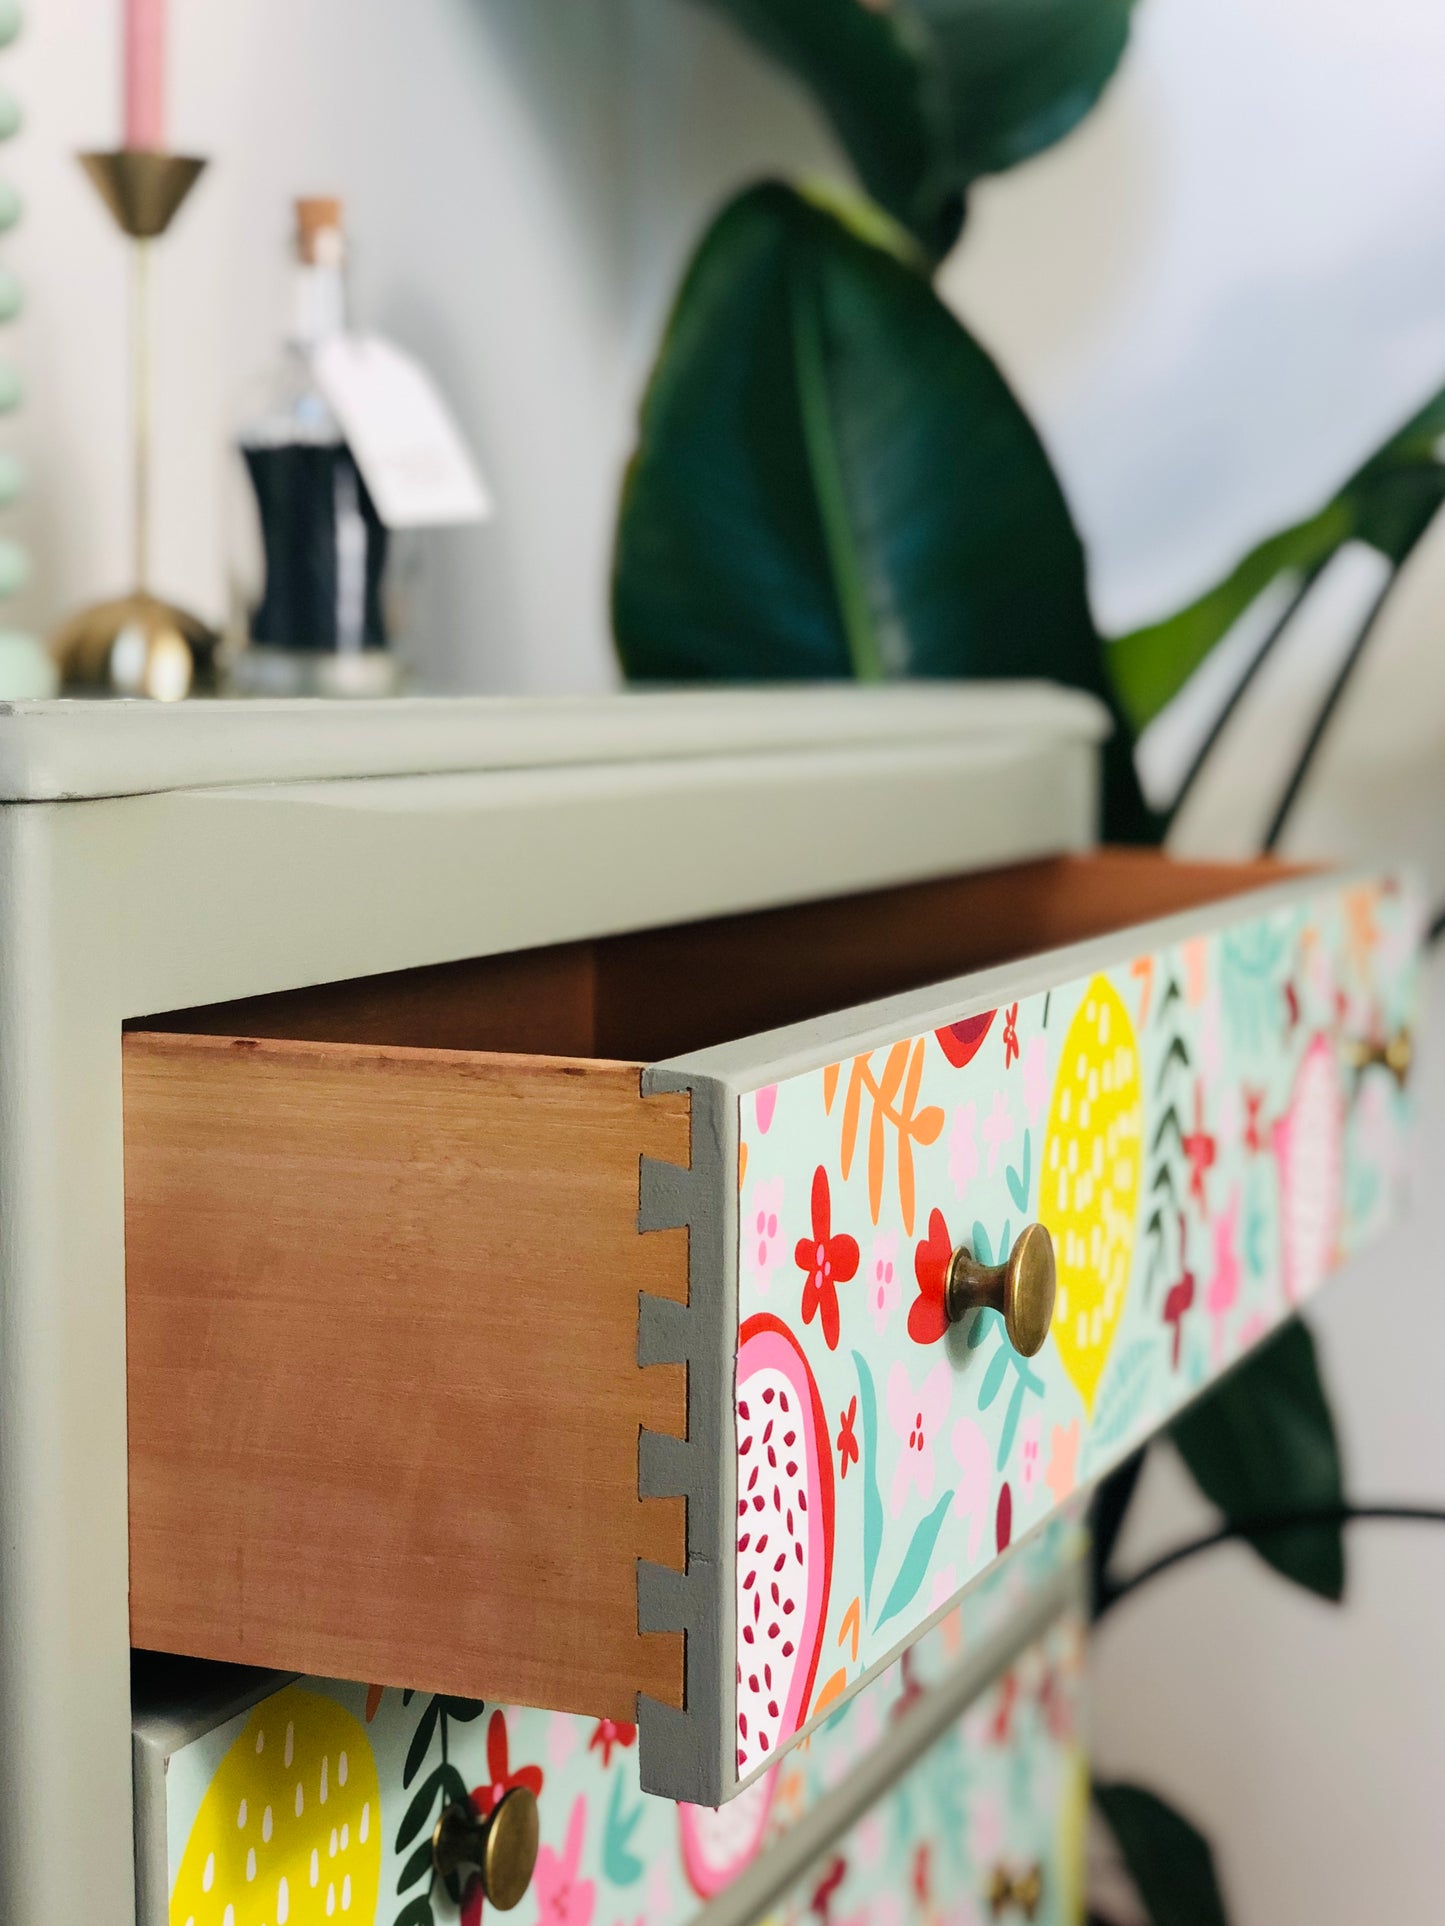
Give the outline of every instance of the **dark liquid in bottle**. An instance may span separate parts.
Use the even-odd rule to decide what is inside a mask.
[[[258,644],[303,651],[336,651],[386,647],[387,640],[381,593],[388,539],[349,448],[340,442],[324,445],[303,443],[246,447],[242,450],[258,504],[265,569],[264,592],[249,621],[251,639]]]

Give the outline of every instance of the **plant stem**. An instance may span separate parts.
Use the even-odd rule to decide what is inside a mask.
[[[1124,1599],[1169,1570],[1205,1552],[1234,1541],[1251,1541],[1260,1537],[1304,1527],[1342,1525],[1360,1521],[1386,1521],[1445,1524],[1445,1509],[1398,1504],[1353,1505],[1347,1503],[1271,1514],[1235,1521],[1166,1552],[1126,1579],[1109,1586],[1096,1605],[1094,1623]]]
[[[1398,557],[1344,659],[1320,709],[1264,839],[1264,851],[1271,852],[1276,848],[1297,799],[1338,708],[1376,630],[1402,571],[1422,537],[1417,535]]]
[[[1167,828],[1172,827],[1216,746],[1256,678],[1323,572],[1333,553],[1308,567],[1301,575],[1295,589],[1209,728],[1167,810]]]

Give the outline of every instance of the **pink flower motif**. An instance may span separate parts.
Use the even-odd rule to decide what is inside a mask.
[[[884,1231],[876,1236],[873,1243],[872,1264],[868,1288],[868,1304],[877,1334],[882,1336],[901,1297],[901,1286],[896,1274],[897,1233]]]
[[[778,1095],[778,1086],[774,1084],[754,1092],[755,1115],[759,1132],[763,1135],[767,1134],[773,1121]]]
[[[955,1515],[968,1520],[967,1558],[971,1566],[976,1562],[986,1527],[991,1521],[993,1468],[990,1448],[982,1430],[974,1420],[964,1417],[955,1425],[952,1435],[952,1449],[959,1473],[953,1508]]]
[[[1224,1354],[1226,1322],[1239,1298],[1241,1271],[1236,1245],[1237,1226],[1240,1208],[1240,1194],[1237,1186],[1232,1192],[1227,1206],[1217,1214],[1213,1226],[1214,1248],[1214,1269],[1205,1301],[1212,1323],[1212,1357],[1217,1366]]]
[[[576,1748],[578,1740],[577,1729],[578,1722],[573,1715],[551,1714],[548,1721],[546,1742],[548,1763],[554,1770],[559,1770],[566,1765]]]
[[[580,1794],[573,1805],[561,1856],[544,1844],[539,1850],[533,1877],[533,1891],[537,1900],[539,1926],[590,1926],[595,1903],[595,1882],[578,1879],[586,1814],[586,1797]]]
[[[1221,996],[1216,986],[1208,992],[1205,997],[1199,1035],[1199,1064],[1206,1081],[1212,1084],[1218,1081],[1222,1063],[1222,1021]]]
[[[1242,1355],[1266,1335],[1268,1327],[1267,1321],[1263,1314],[1257,1311],[1248,1315],[1240,1326],[1237,1336],[1237,1355]]]
[[[1035,1125],[1043,1112],[1048,1099],[1047,1048],[1043,1035],[1035,1035],[1027,1044],[1023,1054],[1022,1071],[1025,1106],[1030,1125]]]
[[[755,1181],[751,1188],[748,1207],[741,1224],[740,1239],[745,1272],[757,1296],[767,1296],[774,1273],[786,1260],[785,1241],[780,1237],[784,1191],[783,1178],[779,1176]]]
[[[1004,1844],[1004,1814],[998,1793],[991,1788],[983,1787],[970,1798],[968,1850],[974,1864],[981,1867],[990,1866],[998,1857]]]
[[[881,1862],[886,1844],[885,1832],[882,1821],[875,1812],[871,1812],[856,1826],[853,1836],[857,1858],[864,1870],[871,1870]]]
[[[949,1172],[959,1199],[964,1197],[970,1184],[978,1174],[979,1154],[976,1138],[976,1106],[971,1102],[955,1108],[949,1140]]]
[[[926,1376],[921,1386],[914,1388],[905,1365],[895,1361],[888,1379],[887,1402],[890,1420],[902,1444],[891,1487],[891,1510],[895,1519],[903,1513],[911,1487],[916,1486],[924,1503],[931,1499],[934,1483],[933,1444],[946,1419],[952,1388],[952,1366],[942,1359]]]
[[[990,1177],[995,1173],[1000,1152],[1012,1140],[1014,1133],[1014,1124],[1009,1112],[1006,1096],[1001,1088],[995,1091],[990,1112],[981,1127],[981,1133],[988,1148],[987,1170]]]
[[[1019,1478],[1023,1494],[1030,1494],[1041,1477],[1041,1454],[1042,1420],[1036,1412],[1024,1419],[1019,1428]]]
[[[954,1564],[950,1564],[934,1574],[931,1582],[929,1606],[930,1612],[937,1611],[948,1603],[960,1589]]]
[[[1080,1423],[1076,1417],[1067,1427],[1057,1426],[1052,1427],[1049,1463],[1044,1478],[1057,1503],[1063,1503],[1077,1486],[1077,1463],[1080,1440]]]

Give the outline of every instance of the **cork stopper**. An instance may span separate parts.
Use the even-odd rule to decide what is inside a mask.
[[[299,259],[307,265],[324,266],[340,266],[343,252],[343,205],[338,197],[303,197],[295,202],[297,248]]]

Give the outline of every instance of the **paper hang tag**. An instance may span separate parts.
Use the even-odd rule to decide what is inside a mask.
[[[382,523],[393,530],[480,522],[490,518],[494,504],[485,483],[439,391],[425,369],[409,355],[380,336],[346,334],[330,338],[315,351],[314,377],[338,420]]]

